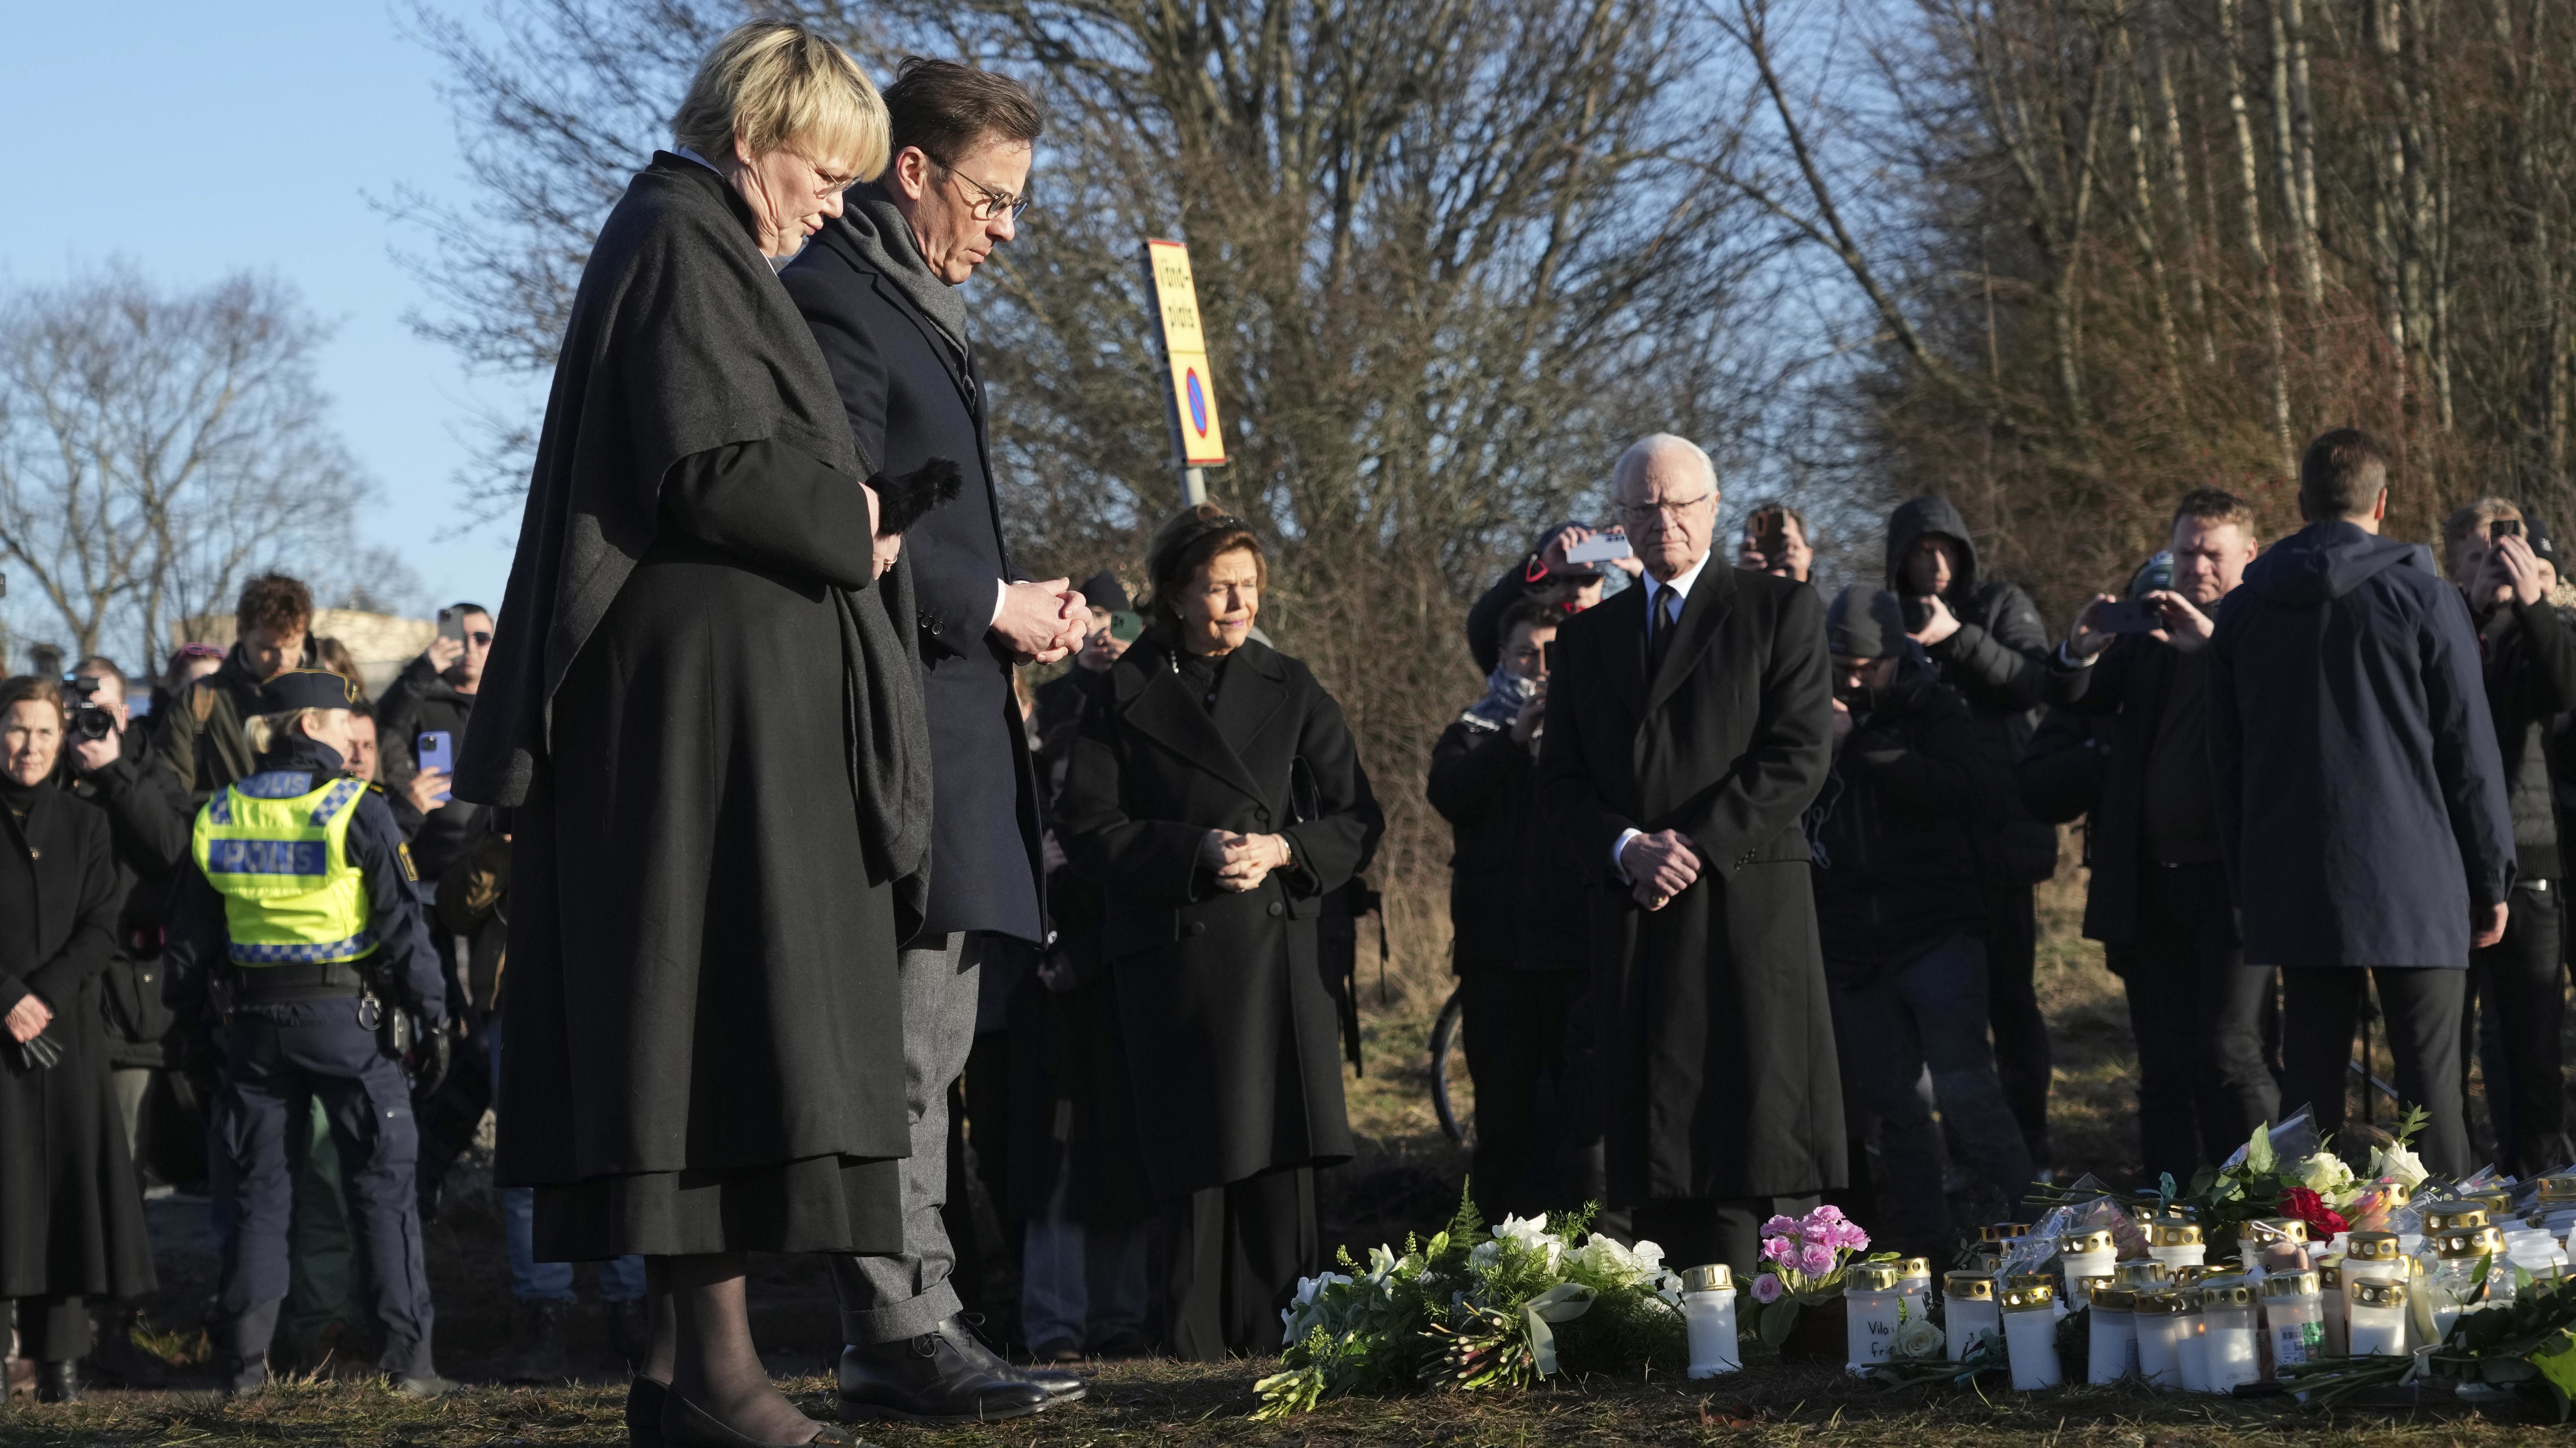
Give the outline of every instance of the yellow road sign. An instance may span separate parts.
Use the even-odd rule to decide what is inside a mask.
[[[1148,269],[1155,294],[1161,338],[1168,367],[1173,407],[1172,417],[1182,463],[1187,468],[1226,463],[1222,425],[1186,245],[1168,240],[1149,240],[1145,246]]]

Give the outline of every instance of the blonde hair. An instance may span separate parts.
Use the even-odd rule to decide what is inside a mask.
[[[2501,520],[2523,521],[2525,516],[2516,504],[2504,498],[2490,496],[2478,499],[2458,509],[2446,520],[2443,531],[2446,542],[2455,546],[2463,541],[2473,532]]]
[[[254,716],[244,720],[243,728],[245,739],[254,757],[267,755],[281,742],[292,740],[296,724],[307,715],[319,712],[308,707]]]
[[[675,142],[720,165],[735,155],[736,137],[754,157],[797,143],[821,152],[813,161],[846,157],[859,179],[873,179],[884,170],[890,153],[888,109],[874,84],[847,53],[808,27],[786,21],[752,21],[731,29],[701,63],[672,122]]]

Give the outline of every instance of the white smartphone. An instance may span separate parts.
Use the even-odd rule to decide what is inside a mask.
[[[1574,564],[1603,562],[1630,557],[1633,551],[1625,536],[1605,533],[1596,533],[1567,549],[1566,557],[1568,562]]]

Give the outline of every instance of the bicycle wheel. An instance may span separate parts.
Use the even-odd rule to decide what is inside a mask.
[[[1440,1011],[1432,1030],[1429,1047],[1433,1106],[1442,1131],[1456,1145],[1467,1146],[1472,1128],[1472,1117],[1462,1122],[1452,1102],[1450,1084],[1453,1059],[1464,1060],[1458,1047],[1464,1008],[1462,987],[1454,991]]]

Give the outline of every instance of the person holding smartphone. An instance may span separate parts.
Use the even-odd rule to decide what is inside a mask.
[[[439,611],[439,633],[385,690],[377,705],[383,778],[390,791],[411,795],[425,815],[410,844],[423,879],[436,880],[480,831],[480,806],[453,798],[448,784],[463,748],[493,637],[492,613],[479,603],[460,602]],[[415,790],[416,779],[428,782]]]
[[[2576,707],[2576,632],[2548,600],[2556,552],[2544,528],[2511,501],[2487,496],[2454,511],[2443,527],[2450,577],[2462,590],[2478,633],[2481,671],[2506,774],[2518,869],[2503,938],[2472,953],[2463,1016],[2464,1072],[2469,1049],[2482,1058],[2494,1141],[2481,1144],[2501,1168],[2522,1177],[2551,1169],[2576,1152],[2567,1130],[2561,1033],[2564,1017],[2562,850],[2547,745],[2549,720]]]
[[[2275,973],[2245,966],[2221,855],[2204,725],[2209,643],[2222,600],[2237,588],[2257,551],[2253,510],[2237,495],[2205,487],[2184,495],[2173,513],[2168,540],[2171,585],[2126,601],[2104,594],[2085,606],[2053,662],[2074,712],[2113,723],[2104,781],[2087,833],[2093,872],[2082,933],[2104,944],[2108,967],[2124,981],[2140,1059],[2139,1125],[2145,1180],[2167,1172],[2186,1182],[2199,1164],[2221,1160],[2279,1108],[2278,1090],[2265,1061],[2261,1022]]]

